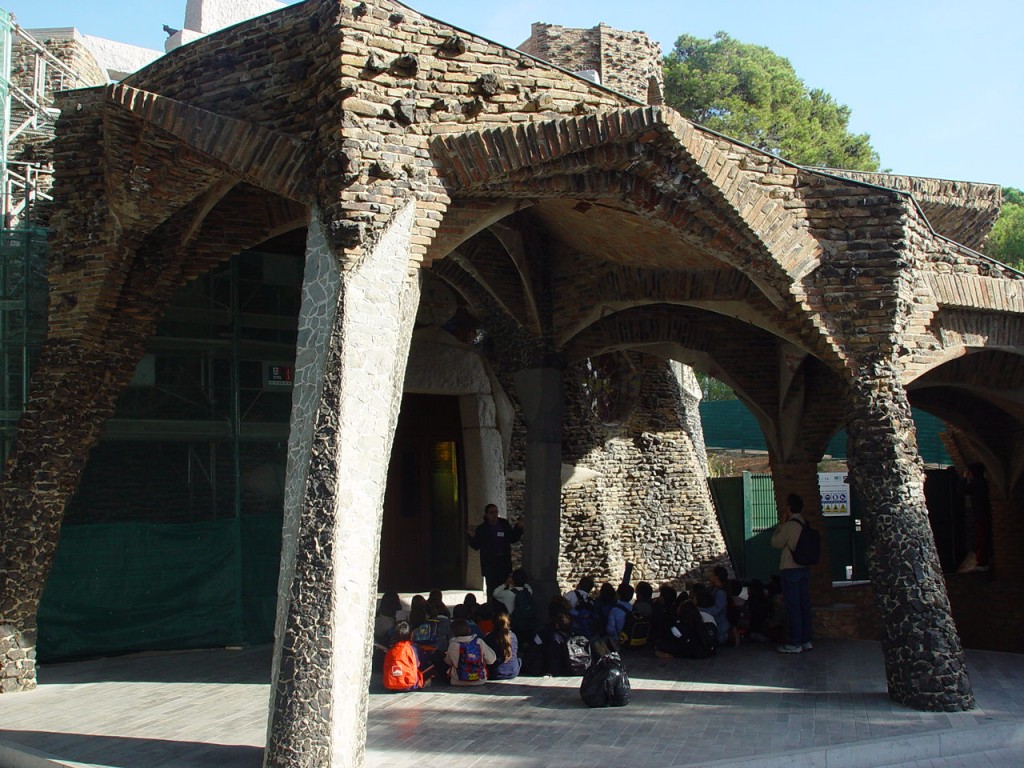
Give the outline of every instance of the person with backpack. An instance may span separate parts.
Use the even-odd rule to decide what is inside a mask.
[[[799,543],[804,530],[810,526],[803,515],[803,499],[798,495],[792,492],[787,498],[786,506],[779,516],[780,521],[773,532],[771,539],[772,546],[781,550],[780,559],[781,582],[787,622],[788,642],[778,647],[778,652],[794,654],[812,650],[812,618],[810,598],[810,580],[809,565],[800,563],[793,552],[801,550]]]
[[[570,646],[572,618],[553,601],[549,608],[549,620],[528,640],[524,640],[522,674],[526,676],[573,676],[580,673],[573,667],[573,660],[570,656]]]
[[[383,685],[388,690],[398,692],[418,690],[428,685],[428,678],[433,669],[428,666],[425,670],[420,667],[420,656],[412,640],[412,631],[407,621],[398,621],[393,628],[393,644],[385,655],[383,665]]]
[[[628,638],[626,631],[627,624],[633,612],[632,600],[634,596],[634,589],[631,585],[624,583],[617,588],[616,593],[618,600],[609,612],[605,627],[605,635],[612,649],[618,650],[622,642]]]
[[[582,577],[575,588],[565,593],[563,597],[568,605],[570,615],[573,621],[572,631],[573,635],[580,635],[589,639],[601,630],[600,613],[591,594],[596,586],[593,578],[589,576]]]
[[[494,597],[507,608],[511,621],[512,630],[521,638],[531,637],[537,630],[541,623],[541,618],[538,611],[531,587],[528,582],[528,576],[523,568],[517,568],[509,575],[504,584],[495,589]]]
[[[565,592],[563,596],[569,604],[570,610],[575,610],[580,603],[594,603],[591,594],[595,587],[595,580],[590,576],[584,576],[578,582],[575,588]]]
[[[658,641],[655,651],[656,657],[662,659],[679,658],[702,659],[715,655],[718,647],[718,632],[713,617],[700,609],[693,599],[685,598],[678,601],[676,618],[669,631]]]
[[[445,661],[448,667],[448,673],[451,684],[457,686],[477,686],[485,684],[488,678],[487,667],[497,662],[497,655],[485,642],[472,633],[467,620],[459,619],[452,622],[452,637],[445,654]]]
[[[717,564],[712,570],[709,578],[710,584],[710,604],[705,610],[714,618],[718,632],[718,640],[719,646],[728,643],[739,644],[739,636],[735,633],[728,615],[730,602],[730,598],[726,588],[728,581],[728,573],[725,567]]]

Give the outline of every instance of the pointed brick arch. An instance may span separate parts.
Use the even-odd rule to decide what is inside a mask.
[[[985,311],[979,308],[963,309],[955,308],[941,309],[933,316],[930,328],[929,343],[923,348],[919,347],[904,366],[904,381],[912,388],[914,383],[934,379],[936,374],[941,377],[948,377],[950,370],[962,371],[969,377],[973,368],[954,364],[966,355],[969,360],[978,350],[997,350],[1015,356],[1024,355],[1024,314],[1016,314]]]
[[[842,354],[814,313],[808,312],[799,278],[815,267],[822,248],[800,220],[779,198],[778,189],[794,185],[798,168],[777,163],[739,145],[701,131],[668,109],[650,108],[618,110],[435,138],[430,147],[454,198],[498,198],[510,196],[525,199],[564,197],[580,199],[615,198],[646,218],[665,222],[747,276],[775,306],[803,313],[816,334],[824,338],[835,363]]]

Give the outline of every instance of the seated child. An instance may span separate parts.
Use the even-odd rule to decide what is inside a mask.
[[[485,603],[479,606],[475,620],[480,630],[480,634],[486,635],[493,631],[495,627],[494,616],[494,607],[500,604],[496,603]]]
[[[452,609],[452,621],[460,619],[465,619],[469,625],[470,631],[471,633],[481,637],[485,635],[484,634],[475,622],[469,615],[467,608],[464,604],[456,604]]]
[[[432,589],[429,593],[427,599],[427,603],[433,608],[436,615],[451,618],[451,614],[450,610],[445,604],[443,600],[443,592],[439,589]]]
[[[577,673],[572,670],[568,645],[572,624],[572,617],[555,605],[550,606],[549,621],[532,637],[532,641],[526,641],[522,647],[523,659],[521,674],[529,676],[573,676]]]
[[[466,619],[458,619],[452,622],[452,637],[445,655],[451,685],[467,686],[483,685],[487,680],[487,666],[495,663],[497,659],[495,652],[482,640],[472,633]]]
[[[385,592],[380,601],[375,618],[374,631],[374,641],[386,645],[390,645],[392,632],[398,620],[398,613],[402,608],[401,600],[397,592]]]
[[[419,655],[411,639],[411,630],[408,622],[400,621],[395,624],[393,632],[394,643],[385,655],[383,667],[383,682],[386,689],[399,692],[422,689],[427,683],[426,677],[432,672],[432,667],[426,668],[427,676],[420,667]]]
[[[716,653],[718,642],[718,634],[716,625],[710,615],[700,610],[692,600],[685,599],[678,602],[677,619],[667,634],[661,638],[656,646],[655,656],[662,659],[675,658],[708,658]]]

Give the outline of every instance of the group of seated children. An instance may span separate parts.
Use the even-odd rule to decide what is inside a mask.
[[[407,615],[396,592],[384,593],[375,623],[375,640],[387,653],[384,662],[384,685],[390,690],[412,691],[427,686],[438,669],[452,685],[481,685],[487,681],[511,679],[521,675],[579,676],[591,663],[592,649],[596,654],[646,647],[662,658],[707,658],[722,645],[739,645],[742,636],[761,641],[776,638],[782,632],[775,603],[778,592],[756,580],[745,586],[729,578],[725,567],[715,566],[707,584],[692,583],[681,594],[670,584],[662,584],[656,598],[652,585],[642,580],[637,585],[604,583],[596,592],[594,578],[582,577],[575,588],[549,601],[545,621],[541,621],[525,571],[517,568],[486,604],[479,604],[473,592],[449,611],[439,590],[433,590],[427,598],[413,596]]]
[[[518,638],[511,632],[509,614],[502,604],[479,606],[473,593],[468,594],[464,602],[450,609],[444,604],[441,590],[433,590],[425,600],[420,594],[413,597],[408,612],[404,611],[398,594],[390,591],[382,596],[375,621],[375,644],[386,651],[383,661],[383,680],[385,688],[392,691],[414,691],[428,686],[438,670],[445,670],[447,681],[454,685],[482,685],[488,680],[508,679],[519,675]],[[400,618],[407,613],[408,619]]]
[[[724,567],[716,566],[710,575],[709,584],[695,583],[688,586],[688,590],[678,595],[674,588],[663,585],[659,597],[661,614],[666,618],[656,622],[662,629],[656,633],[655,653],[660,658],[708,658],[722,645],[738,646],[743,638],[759,641],[780,641],[785,632],[782,625],[781,592],[776,576],[768,586],[755,579],[745,585],[735,579],[730,580]]]

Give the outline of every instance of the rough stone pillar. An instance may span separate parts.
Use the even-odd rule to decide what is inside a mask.
[[[890,698],[902,704],[927,711],[956,711],[974,708],[974,699],[961,646],[953,620],[925,504],[923,489],[923,466],[919,458],[910,406],[895,369],[885,361],[861,367],[850,386],[852,412],[848,427],[850,441],[849,464],[851,479],[864,499],[868,566],[882,627],[882,642]]]
[[[513,378],[527,428],[525,466],[525,502],[526,526],[523,561],[536,595],[543,605],[559,591],[557,573],[560,533],[561,493],[561,458],[564,406],[563,371],[558,368],[537,368],[518,371]]]
[[[832,603],[831,568],[822,512],[816,462],[805,461],[790,463],[776,463],[773,457],[771,466],[777,506],[780,510],[785,508],[786,499],[790,493],[797,493],[804,502],[804,517],[812,527],[821,531],[822,551],[821,561],[811,569],[811,602],[816,605],[826,605]]]
[[[288,461],[282,558],[271,711],[264,765],[282,768],[338,768],[361,765],[365,744],[367,695],[383,501],[390,452],[401,399],[403,377],[419,295],[419,275],[410,275],[409,247],[416,213],[411,203],[399,212],[375,242],[365,247],[357,263],[339,265],[324,236],[325,227],[315,214],[309,228]]]
[[[38,605],[57,550],[65,507],[75,490],[91,449],[114,408],[118,394],[130,379],[152,327],[150,321],[125,319],[110,326],[104,344],[89,344],[75,340],[50,339],[43,348],[33,380],[28,406],[20,421],[17,440],[0,487],[0,693],[29,690],[36,687],[35,649]]]
[[[26,691],[36,687],[35,653],[37,608],[57,549],[64,509],[75,488],[89,450],[110,411],[116,392],[103,385],[112,361],[98,351],[80,344],[50,341],[44,348],[33,380],[31,401],[19,424],[17,441],[0,488],[0,579],[0,692]]]

